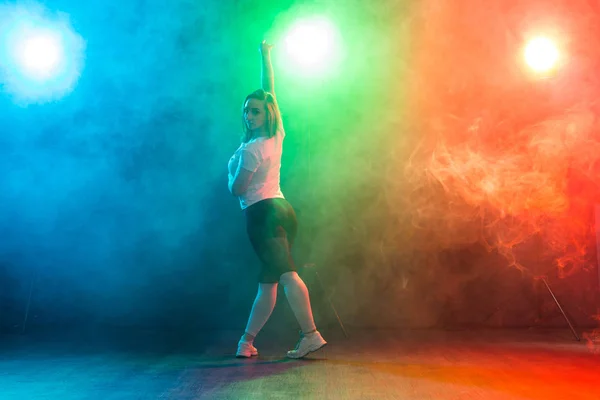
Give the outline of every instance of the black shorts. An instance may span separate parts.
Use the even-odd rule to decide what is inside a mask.
[[[280,276],[284,273],[297,270],[290,253],[297,233],[297,219],[293,208],[287,200],[280,198],[264,199],[252,205],[245,209],[247,232],[251,243],[262,264],[259,279],[259,283],[275,283],[279,281]]]

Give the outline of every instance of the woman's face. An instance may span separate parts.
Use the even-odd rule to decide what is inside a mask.
[[[245,103],[243,111],[244,120],[249,130],[253,132],[262,132],[265,128],[266,117],[265,108],[265,101],[251,98]]]

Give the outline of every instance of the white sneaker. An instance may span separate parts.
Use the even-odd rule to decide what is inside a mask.
[[[253,356],[258,356],[258,352],[256,348],[254,347],[252,343],[247,342],[243,341],[239,341],[237,350],[236,355],[237,358],[249,358]]]
[[[327,343],[318,331],[313,332],[313,333],[306,335],[301,334],[301,338],[297,344],[295,349],[287,352],[287,357],[296,359],[304,357],[308,354],[316,351],[324,347]]]

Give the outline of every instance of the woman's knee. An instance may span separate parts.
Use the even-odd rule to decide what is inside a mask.
[[[276,282],[274,283],[259,283],[258,294],[258,296],[267,296],[271,297],[275,296],[276,298],[277,293],[278,283]]]

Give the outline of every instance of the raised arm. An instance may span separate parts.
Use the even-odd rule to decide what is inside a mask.
[[[271,50],[273,46],[265,41],[263,41],[260,46],[260,50],[262,62],[261,77],[262,85],[262,89],[270,93],[275,97],[274,76],[273,69],[271,59]]]

